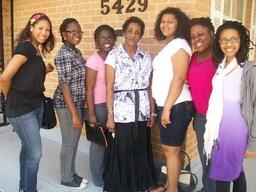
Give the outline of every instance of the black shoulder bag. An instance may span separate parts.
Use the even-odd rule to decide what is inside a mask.
[[[43,118],[42,123],[42,128],[45,129],[51,129],[55,127],[57,122],[55,113],[54,109],[53,100],[52,98],[46,97],[44,96],[43,100],[44,106]]]

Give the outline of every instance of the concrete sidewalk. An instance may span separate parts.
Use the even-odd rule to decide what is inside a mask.
[[[61,138],[59,129],[55,129],[49,130],[41,130],[42,139],[43,145],[43,156],[41,161],[40,166],[38,177],[38,188],[46,192],[72,192],[76,191],[101,192],[102,188],[95,186],[92,182],[92,178],[90,173],[89,164],[89,143],[83,136],[80,140],[79,146],[79,150],[77,156],[77,172],[82,176],[88,179],[89,183],[86,189],[82,190],[70,190],[69,188],[65,187],[60,184],[60,173],[59,158],[61,143]],[[12,127],[10,126],[0,127],[0,192],[18,192],[19,174],[19,164],[18,159],[20,147],[20,142],[15,132],[12,131]],[[245,170],[247,178],[248,192],[255,192],[256,190],[255,180],[256,176],[256,159],[252,159],[248,160],[245,160]],[[192,161],[192,171],[198,175],[199,179],[199,183],[196,189],[200,189],[202,185],[201,182],[201,173],[200,164],[198,159]]]
[[[61,143],[61,138],[59,129],[55,129],[49,130],[41,130],[42,139],[43,147],[43,155],[40,163],[40,167],[38,177],[38,189],[42,190],[45,192],[77,192],[81,191],[96,192],[101,192],[102,188],[95,186],[92,182],[91,174],[90,173],[88,156],[89,150],[89,142],[87,142],[85,138],[81,138],[79,145],[79,151],[77,155],[77,170],[78,174],[88,179],[89,183],[86,189],[82,190],[72,190],[60,184],[60,167],[59,158]],[[20,147],[20,142],[15,132],[12,131],[12,127],[10,125],[5,127],[0,127],[0,192],[18,192],[19,174],[19,164],[18,160]]]

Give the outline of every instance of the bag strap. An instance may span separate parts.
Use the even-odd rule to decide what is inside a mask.
[[[195,182],[193,185],[193,187],[196,187],[198,183],[198,177],[195,175],[197,174],[195,174],[190,171],[186,170],[185,172],[180,172],[180,175],[186,175],[184,174],[191,175],[191,178],[192,176]]]
[[[188,165],[186,165],[190,167],[191,161],[190,157],[187,152],[186,152],[182,150],[180,152],[184,154],[184,155],[188,160]]]
[[[191,161],[190,157],[187,152],[186,152],[183,150],[179,151],[184,154],[184,155],[188,160],[188,165],[187,165],[185,169],[186,171],[187,172],[180,172],[180,174],[187,174],[191,175],[192,178],[193,176],[195,183],[195,187],[198,183],[198,179],[197,176],[193,173],[191,171]],[[186,169],[187,168],[188,166],[188,169]]]

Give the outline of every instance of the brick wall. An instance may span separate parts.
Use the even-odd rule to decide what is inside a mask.
[[[75,17],[80,23],[83,31],[85,32],[82,41],[79,46],[86,59],[95,51],[94,46],[93,34],[96,27],[102,24],[108,24],[112,26],[116,29],[120,29],[124,20],[128,17],[133,15],[138,16],[143,19],[146,25],[145,35],[144,36],[140,43],[141,47],[148,51],[153,57],[161,49],[162,44],[156,41],[153,36],[154,36],[153,30],[156,17],[160,11],[168,6],[178,7],[188,14],[189,17],[209,16],[210,4],[210,0],[148,0],[148,9],[144,12],[140,12],[136,11],[132,13],[115,14],[115,10],[111,10],[109,14],[103,16],[101,13],[100,1],[92,0],[86,0],[82,1],[78,0],[43,0],[45,1],[37,0],[14,0],[14,38],[22,27],[24,27],[29,17],[36,12],[45,12],[50,18],[53,25],[54,34],[57,40],[55,48],[47,59],[47,62],[53,62],[53,59],[57,51],[61,45],[58,29],[63,19],[70,17]],[[186,142],[184,145],[185,150],[189,152],[193,158],[197,155],[196,142],[195,136],[190,125],[187,135]],[[161,158],[163,157],[159,141],[159,133],[157,127],[155,126],[152,131],[153,148],[156,156]],[[56,72],[47,75],[47,79],[45,84],[46,88],[46,94],[51,96],[57,84]],[[123,13],[131,1],[122,1],[124,5]],[[111,7],[115,1],[111,0],[109,4]],[[118,37],[118,42],[122,42],[122,37]],[[10,54],[7,54],[6,59],[10,58]],[[134,8],[139,8],[137,2]],[[3,0],[8,4],[9,0]],[[9,23],[5,23],[6,26],[9,26]],[[9,43],[7,47],[11,47]]]

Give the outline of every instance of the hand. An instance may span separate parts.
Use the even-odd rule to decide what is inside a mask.
[[[114,118],[113,114],[109,113],[108,116],[106,124],[106,128],[111,132],[114,133],[115,131],[115,127]]]
[[[247,150],[244,156],[246,159],[249,158],[251,158],[256,157],[256,152],[251,151]]]
[[[46,66],[46,73],[52,72],[54,70],[54,66],[50,63],[49,62]]]
[[[170,110],[172,109],[168,110],[167,111],[164,107],[161,117],[161,123],[163,127],[167,128],[167,125],[171,123],[170,118]]]
[[[89,115],[89,125],[93,127],[97,124],[96,116],[94,115]]]
[[[154,124],[156,121],[156,117],[151,115],[150,115],[147,121],[147,126],[151,128]]]
[[[78,115],[74,115],[73,117],[72,115],[72,124],[74,128],[81,129],[83,125],[83,124],[79,116]]]

